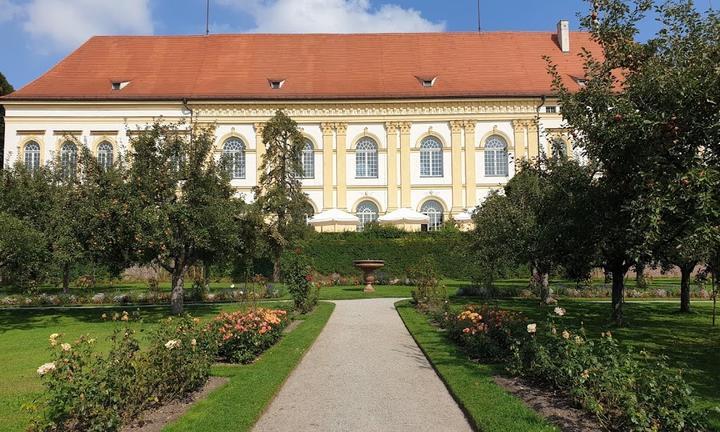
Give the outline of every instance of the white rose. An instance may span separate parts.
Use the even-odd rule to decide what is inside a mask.
[[[37,369],[37,373],[41,376],[43,376],[49,372],[55,371],[56,367],[56,366],[54,362],[50,362],[42,365]]]
[[[537,328],[537,324],[533,323],[527,325],[527,332],[531,334],[537,333],[536,332]]]
[[[559,316],[564,316],[566,312],[567,311],[563,308],[559,307],[555,307],[554,310],[555,314],[556,314]]]

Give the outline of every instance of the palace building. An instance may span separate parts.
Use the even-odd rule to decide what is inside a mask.
[[[216,153],[231,158],[232,185],[250,201],[264,150],[261,138],[262,124],[280,108],[299,123],[306,138],[303,160],[305,171],[304,188],[317,212],[334,209],[357,215],[361,225],[400,208],[428,215],[427,229],[437,228],[444,220],[479,205],[490,191],[499,188],[514,175],[518,159],[573,150],[563,130],[544,56],[551,58],[571,89],[583,85],[582,48],[598,49],[587,33],[569,31],[567,21],[559,22],[557,32],[430,33],[418,34],[250,34],[195,36],[95,36],[38,79],[0,100],[6,111],[4,160],[6,165],[21,161],[32,169],[58,157],[61,163],[74,164],[78,150],[68,136],[89,147],[102,163],[109,163],[129,145],[132,132],[160,117],[172,122],[183,119],[216,124]]]

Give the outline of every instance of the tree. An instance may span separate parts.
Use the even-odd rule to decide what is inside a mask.
[[[303,175],[301,157],[304,139],[295,122],[281,111],[277,111],[274,117],[264,125],[262,137],[266,150],[261,166],[261,172],[258,184],[254,189],[256,204],[264,218],[263,231],[273,259],[273,281],[277,282],[280,278],[282,254],[286,248],[304,235],[307,231],[306,216],[312,212],[312,207],[302,189],[301,179]]]
[[[4,119],[5,111],[4,107],[0,105],[0,167],[4,167],[4,154],[5,130],[5,126]],[[0,73],[0,97],[11,93],[15,90],[2,73]]]
[[[237,220],[242,218],[243,204],[234,194],[227,171],[222,162],[213,158],[214,128],[191,125],[154,123],[131,138],[125,202],[119,201],[115,204],[124,207],[127,203],[127,210],[121,209],[116,214],[127,214],[127,231],[134,234],[130,246],[135,260],[142,264],[157,263],[172,275],[171,311],[176,314],[183,312],[184,279],[189,268],[199,262],[210,264],[230,253],[236,248],[238,239],[236,226]]]
[[[667,231],[661,234],[666,207],[676,205],[669,197],[671,183],[682,179],[701,164],[703,151],[717,156],[719,120],[718,100],[719,79],[716,66],[720,60],[718,15],[712,11],[702,15],[696,12],[691,1],[669,1],[655,7],[651,0],[595,0],[592,14],[581,21],[602,49],[601,55],[584,51],[585,77],[578,91],[568,89],[566,78],[551,63],[550,71],[554,78],[554,87],[562,106],[562,114],[575,139],[575,144],[598,168],[597,195],[606,210],[597,221],[603,233],[599,246],[605,267],[613,274],[612,306],[614,319],[621,324],[625,272],[639,260],[645,260],[651,255],[658,237],[671,235]],[[645,43],[635,42],[639,24],[653,7],[660,18],[661,30]]]
[[[4,212],[0,212],[0,224],[3,228],[0,232],[0,273],[3,283],[11,283],[18,287],[22,288],[40,279],[45,270],[44,265],[47,260],[47,250],[46,241],[43,233],[37,230],[28,223]]]
[[[566,158],[541,158],[535,161],[523,161],[519,168],[519,173],[505,185],[504,194],[494,194],[479,208],[474,217],[476,228],[471,234],[472,249],[481,263],[490,263],[491,267],[501,269],[527,265],[531,273],[531,284],[537,291],[541,301],[545,302],[549,294],[549,275],[562,267],[575,279],[585,279],[589,273],[595,258],[594,207],[592,201],[593,176],[590,169]],[[491,279],[502,272],[495,272],[482,266],[484,277]]]

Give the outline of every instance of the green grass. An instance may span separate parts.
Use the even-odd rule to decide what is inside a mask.
[[[274,346],[263,354],[261,358],[253,364],[237,367],[216,367],[213,371],[214,375],[229,377],[230,382],[220,389],[210,394],[208,398],[198,403],[178,421],[163,429],[170,432],[189,431],[243,431],[250,430],[291,372],[299,362],[323,328],[334,308],[332,303],[321,303],[313,314],[309,315],[303,323]]]
[[[125,310],[132,311],[130,307],[104,308],[74,308],[49,310],[27,309],[0,309],[0,374],[0,432],[24,431],[30,419],[30,414],[22,409],[23,404],[29,403],[40,394],[43,388],[35,369],[50,359],[48,336],[53,333],[63,333],[65,340],[73,340],[83,334],[88,334],[97,339],[99,350],[107,349],[109,345],[106,339],[118,324],[111,321],[104,321],[100,318],[103,312],[112,312]],[[301,325],[282,340],[281,344],[291,343],[300,350],[304,342],[308,346],[317,334],[316,326],[318,321],[324,323],[333,306],[324,304]],[[131,327],[148,330],[168,315],[168,306],[141,308],[143,324],[130,322]],[[221,311],[230,311],[240,309],[247,306],[242,304],[208,305],[188,307],[187,310],[194,316],[206,319],[213,317]],[[286,364],[290,371],[294,364],[289,357]],[[276,374],[279,369],[274,364],[275,369],[269,373]],[[214,371],[223,374],[223,370]],[[264,373],[260,367],[259,374]]]
[[[558,429],[550,425],[517,398],[507,393],[493,382],[493,376],[501,372],[498,366],[479,364],[470,360],[448,339],[421,314],[405,301],[397,304],[397,309],[405,324],[438,373],[446,384],[454,397],[469,417],[476,429],[486,432],[508,432],[557,431]]]
[[[589,337],[599,337],[601,332],[611,330],[615,338],[636,351],[643,350],[659,355],[667,355],[672,366],[682,369],[688,382],[694,389],[700,407],[711,408],[720,406],[720,325],[712,327],[711,323],[712,303],[692,303],[694,313],[686,315],[677,312],[679,305],[673,302],[629,302],[624,306],[625,316],[625,324],[621,327],[617,327],[609,321],[610,311],[610,304],[605,302],[593,302],[566,299],[561,301],[561,306],[567,309],[567,314],[562,320],[569,327],[579,327],[582,323]],[[465,303],[490,303],[506,309],[520,311],[532,320],[543,323],[550,308],[540,308],[536,301],[515,299],[488,301],[456,298],[451,303],[456,306]],[[720,415],[714,412],[711,416],[712,427],[716,430],[720,430]]]

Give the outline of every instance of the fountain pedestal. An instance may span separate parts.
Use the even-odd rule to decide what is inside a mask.
[[[376,292],[372,284],[376,281],[374,273],[377,269],[384,267],[384,260],[353,260],[353,265],[363,271],[363,279],[366,285],[363,291],[367,293]]]

